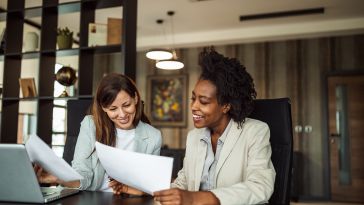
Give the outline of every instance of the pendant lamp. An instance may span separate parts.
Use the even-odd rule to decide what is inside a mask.
[[[178,58],[175,50],[173,48],[172,55],[172,59],[166,60],[160,60],[156,62],[156,67],[162,69],[169,70],[173,70],[182,69],[184,66],[184,64],[178,60]],[[171,25],[172,40],[172,44],[174,47],[174,32],[173,19],[173,15],[176,13],[173,11],[168,11],[167,14],[170,18],[171,22],[170,21]]]
[[[156,66],[156,67],[160,69],[171,70],[175,70],[182,69],[184,66],[185,65],[181,62],[177,60],[176,52],[173,49],[173,58],[168,60],[163,60],[157,61]]]
[[[153,60],[162,60],[171,59],[173,57],[173,53],[169,50],[167,49],[157,48],[153,48],[155,49],[151,49],[146,53],[146,57]],[[155,22],[160,25],[163,24],[163,20],[161,19],[159,19]],[[164,35],[164,32],[163,33]]]

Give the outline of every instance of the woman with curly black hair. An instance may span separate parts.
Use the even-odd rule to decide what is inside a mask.
[[[246,68],[233,58],[228,58],[216,52],[213,48],[205,49],[200,55],[200,64],[202,72],[192,92],[191,107],[195,129],[189,132],[187,139],[186,152],[183,168],[179,171],[178,176],[172,184],[172,189],[164,190],[154,193],[155,199],[163,204],[261,204],[267,203],[273,192],[275,176],[275,171],[271,161],[271,148],[269,140],[270,132],[267,123],[248,118],[253,108],[253,101],[256,97],[253,80]]]

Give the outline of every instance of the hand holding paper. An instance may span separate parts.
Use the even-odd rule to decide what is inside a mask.
[[[31,135],[27,141],[25,145],[28,154],[31,161],[40,165],[44,169],[61,180],[66,182],[71,181],[82,179],[83,177],[78,173],[66,162],[62,159],[55,155],[54,151],[47,145],[36,135]]]
[[[96,142],[96,151],[102,165],[109,176],[118,181],[149,194],[153,195],[153,192],[170,188],[171,179],[173,162],[173,158],[139,153],[126,151],[112,147]]]

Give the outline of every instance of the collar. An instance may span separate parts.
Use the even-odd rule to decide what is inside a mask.
[[[219,138],[218,141],[221,141],[219,142],[224,143],[227,137],[227,135],[229,132],[233,123],[233,119],[230,119],[230,120],[223,133]],[[206,128],[202,128],[205,129],[202,132],[201,136],[200,141],[203,141],[208,144],[210,141],[211,143],[211,138],[210,129]]]

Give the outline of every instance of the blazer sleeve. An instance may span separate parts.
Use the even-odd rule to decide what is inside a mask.
[[[92,167],[92,163],[91,154],[94,150],[94,140],[91,139],[95,136],[94,129],[94,124],[91,116],[87,116],[82,120],[80,130],[77,141],[74,154],[74,158],[72,162],[72,167],[84,178],[80,180],[80,185],[79,189],[84,190],[88,188],[91,184],[93,177],[94,173]]]
[[[235,184],[229,187],[225,187],[217,188],[211,191],[219,199],[221,204],[258,204],[267,203],[273,192],[275,177],[275,171],[271,159],[271,154],[272,152],[269,140],[270,136],[269,128],[265,123],[264,126],[259,126],[255,127],[256,131],[249,136],[248,164],[246,168],[246,176],[244,181]]]
[[[187,185],[186,174],[185,176],[184,165],[181,170],[178,173],[177,177],[173,182],[171,185],[171,188],[177,188],[181,189],[186,190],[188,189]],[[186,157],[184,160],[185,161]]]
[[[177,178],[172,182],[171,187],[173,188],[177,188],[185,190],[188,190],[188,184],[186,172],[189,160],[190,153],[188,153],[192,150],[190,149],[191,139],[191,132],[189,132],[187,138],[186,145],[185,156],[183,162],[183,167],[179,171],[177,175]]]

